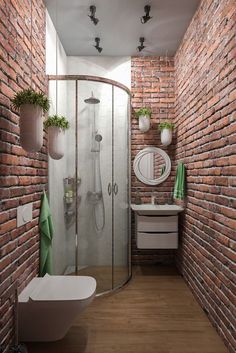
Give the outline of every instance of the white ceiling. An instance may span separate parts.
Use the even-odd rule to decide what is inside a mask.
[[[146,47],[140,55],[172,55],[175,53],[200,1],[201,0],[153,0],[151,1],[139,0],[45,0],[46,6],[56,28],[67,55],[89,56],[98,55],[121,56],[138,55],[137,48],[139,44],[139,37],[145,37],[145,43]],[[153,18],[145,24],[141,24],[140,17],[144,15],[144,6],[148,4],[152,6],[150,14]],[[96,27],[88,17],[90,5],[94,5],[98,8],[95,16],[99,18],[99,22]],[[100,55],[93,46],[95,37],[101,37],[100,46],[104,48]]]

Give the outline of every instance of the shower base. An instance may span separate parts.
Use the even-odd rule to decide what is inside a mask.
[[[68,266],[64,272],[64,275],[71,275],[73,274],[74,276],[75,272],[75,266]],[[79,271],[87,267],[88,266],[79,266],[78,269]]]
[[[121,286],[127,281],[128,271],[127,267],[120,266],[115,267],[113,271],[111,266],[80,266],[77,275],[82,276],[90,276],[96,279],[97,283],[97,295],[111,290]],[[65,275],[76,275],[75,271],[75,267],[69,266],[66,270]],[[113,282],[113,287],[112,285]]]

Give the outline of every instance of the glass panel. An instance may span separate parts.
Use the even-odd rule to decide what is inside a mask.
[[[83,81],[77,82],[78,92],[77,98],[78,106],[78,127],[77,132],[78,138],[76,144],[76,81],[49,81],[49,93],[52,104],[50,114],[57,114],[66,116],[70,123],[70,128],[66,133],[66,144],[63,158],[59,160],[49,159],[49,178],[50,204],[54,221],[55,231],[53,242],[53,261],[55,274],[76,274],[76,255],[78,258],[78,275],[92,275],[97,281],[97,293],[108,291],[121,285],[128,279],[129,271],[129,196],[129,97],[126,92],[119,88],[104,83]],[[78,179],[76,180],[76,147],[78,154],[78,163],[77,167]],[[76,182],[78,186],[78,206],[76,210]],[[76,246],[76,215],[78,220],[77,226],[78,240],[78,246]]]
[[[114,87],[114,139],[113,143],[114,149],[114,159],[113,163],[114,167],[114,233],[113,237],[114,239],[114,268],[113,272],[114,276],[113,280],[114,284],[114,287],[121,285],[128,279],[129,269],[128,265],[129,261],[128,257],[129,225],[129,105],[128,107],[129,99],[128,94],[123,90],[117,87]]]
[[[55,160],[49,157],[49,198],[55,231],[53,239],[53,270],[54,274],[66,274],[74,271],[75,267],[75,194],[73,190],[69,193],[70,198],[65,197],[68,193],[69,189],[65,182],[68,181],[68,177],[75,178],[75,134],[74,130],[75,122],[75,81],[49,81],[49,95],[51,103],[50,115],[56,114],[65,116],[70,121],[70,127],[65,134],[65,140],[64,156],[59,160]]]
[[[78,172],[81,181],[78,190],[79,197],[78,218],[78,253],[79,275],[89,275],[97,279],[97,293],[112,289],[112,195],[111,191],[112,175],[112,86],[107,84],[94,82],[80,81],[78,89]]]

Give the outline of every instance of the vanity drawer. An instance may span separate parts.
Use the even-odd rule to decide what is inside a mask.
[[[140,232],[178,232],[178,216],[149,216],[137,216],[137,231]]]
[[[137,248],[142,249],[177,249],[178,247],[178,233],[146,233],[138,232],[137,235]]]

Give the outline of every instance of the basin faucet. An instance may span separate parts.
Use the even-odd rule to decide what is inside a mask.
[[[156,201],[156,199],[154,191],[153,191],[151,195],[151,204],[154,205],[155,205]]]

